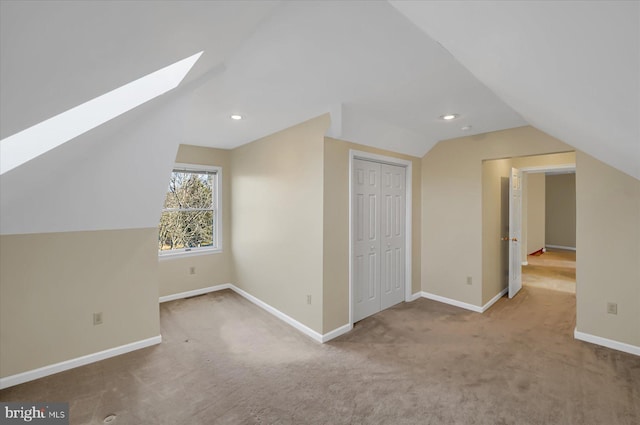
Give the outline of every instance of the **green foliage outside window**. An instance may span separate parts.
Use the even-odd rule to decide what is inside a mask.
[[[216,174],[212,172],[202,172],[178,170],[174,170],[172,174],[165,199],[164,205],[159,227],[159,251],[190,249],[204,247],[213,247],[216,240],[215,233],[216,212],[215,205],[215,184]]]

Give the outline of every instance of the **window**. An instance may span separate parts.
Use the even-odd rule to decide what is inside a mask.
[[[220,216],[219,209],[221,169],[217,167],[211,167],[177,164],[172,172],[165,199],[159,226],[158,247],[160,255],[216,250],[220,250]]]

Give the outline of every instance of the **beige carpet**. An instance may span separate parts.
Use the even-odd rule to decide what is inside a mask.
[[[575,294],[576,290],[576,252],[564,250],[550,249],[546,252],[537,256],[531,255],[527,256],[528,265],[522,267],[522,279],[523,285],[549,289]]]
[[[108,414],[117,414],[114,424],[192,425],[205,424],[574,424],[640,424],[640,358],[572,339],[575,322],[575,296],[562,292],[526,287],[512,301],[504,297],[482,315],[424,299],[399,305],[362,321],[350,333],[322,346],[228,290],[161,305],[163,344],[1,391],[1,401],[69,401],[71,405],[71,424],[101,424]]]

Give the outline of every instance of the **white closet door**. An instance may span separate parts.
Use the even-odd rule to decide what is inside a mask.
[[[352,225],[354,246],[352,267],[353,271],[353,318],[354,322],[404,301],[405,280],[405,168],[356,159],[353,166],[353,180],[352,201],[353,221]]]
[[[381,164],[381,229],[381,279],[381,310],[388,308],[403,301],[405,289],[405,179],[405,168],[403,167]]]
[[[380,181],[380,164],[355,159],[353,169],[353,197],[352,201],[354,242],[353,274],[354,304],[353,318],[354,322],[380,311],[380,239],[379,235]]]

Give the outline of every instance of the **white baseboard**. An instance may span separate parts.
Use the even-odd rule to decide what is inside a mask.
[[[441,296],[437,295],[424,291],[418,294],[422,297],[436,301],[441,302],[465,309],[476,312],[480,313],[484,313],[486,311],[503,296],[508,292],[508,288],[505,288],[485,304],[481,307],[471,304],[467,303]]]
[[[483,305],[481,309],[481,313],[483,313],[486,311],[495,303],[501,298],[508,292],[508,288],[509,287],[505,288],[485,304]]]
[[[480,313],[482,313],[482,307],[459,301],[434,294],[428,292],[422,291],[421,294],[422,297],[436,301],[448,304],[465,309]]]
[[[317,332],[312,329],[275,308],[247,292],[231,284],[231,289],[246,299],[270,313],[286,323],[319,342],[323,342],[323,335]]]
[[[158,302],[162,303],[175,300],[201,295],[208,293],[225,289],[231,289],[232,284],[226,283],[228,284],[224,284],[207,287],[179,293],[160,297]]]
[[[0,379],[0,390],[57,373],[85,365],[109,358],[154,345],[160,344],[162,340],[161,335],[153,337],[116,347],[57,363],[21,373],[5,377]]]
[[[528,261],[522,261],[521,265],[523,266],[527,266],[528,265]]]
[[[350,324],[346,324],[334,330],[322,335],[322,339],[321,341],[322,343],[327,342],[331,340],[352,330],[354,325]]]
[[[226,289],[230,289],[251,302],[303,333],[309,336],[316,341],[323,343],[335,338],[351,330],[353,325],[349,324],[344,325],[325,334],[321,334],[275,308],[231,283],[223,284],[161,297],[159,299],[160,303],[204,294]]]
[[[566,250],[576,251],[576,247],[563,246],[559,245],[546,245],[546,248],[559,249]],[[546,249],[545,248],[545,251],[546,253]]]
[[[18,374],[0,378],[0,390],[6,388],[81,366],[160,343],[162,340],[161,335],[91,354]],[[321,334],[317,332],[266,303],[232,284],[228,283],[165,296],[159,298],[160,303],[186,298],[226,289],[230,289],[246,299],[270,313],[291,326],[321,343],[329,341],[353,329],[351,324],[344,325],[325,334]]]
[[[417,293],[412,294],[409,299],[410,303],[412,301],[414,301],[422,297],[422,293],[421,292],[417,292]]]
[[[583,341],[602,346],[616,350],[640,356],[640,347],[625,343],[601,337],[596,336],[591,334],[580,332],[576,328],[574,331],[574,338]]]

